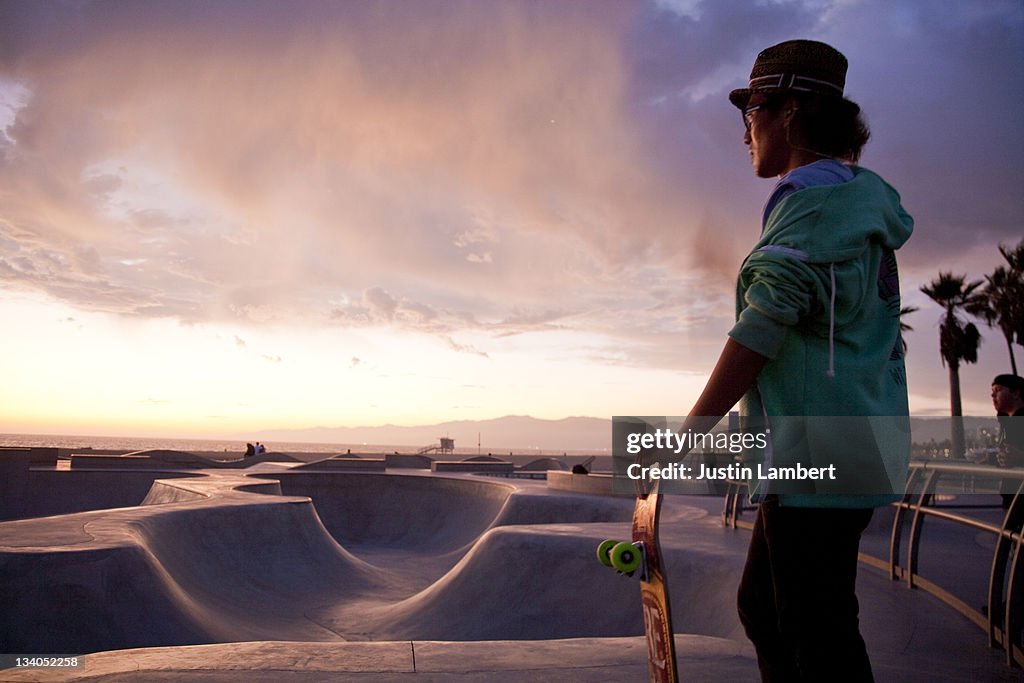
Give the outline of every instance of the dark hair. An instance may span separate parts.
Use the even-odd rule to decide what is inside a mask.
[[[857,104],[845,98],[825,96],[813,93],[803,93],[789,92],[799,104],[799,110],[795,119],[804,142],[810,150],[823,155],[853,162],[858,162],[864,146],[870,138],[870,130]]]
[[[1024,398],[1024,378],[1011,374],[1000,374],[993,379],[992,384],[1005,387],[1019,394]]]

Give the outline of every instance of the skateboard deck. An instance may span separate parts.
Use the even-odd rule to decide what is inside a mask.
[[[649,678],[651,682],[665,683],[678,681],[678,675],[668,590],[659,543],[658,525],[661,509],[662,497],[656,485],[650,492],[638,492],[634,511],[632,529],[632,543],[605,541],[598,547],[598,556],[602,563],[613,567],[626,575],[639,575],[643,620],[648,650]]]

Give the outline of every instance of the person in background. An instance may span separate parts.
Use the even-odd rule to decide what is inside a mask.
[[[1000,426],[999,446],[997,452],[997,462],[1000,467],[1024,467],[1024,378],[1011,374],[1000,374],[993,379],[991,387],[991,396]],[[1003,508],[1008,509],[1013,499],[1013,493],[1002,493]]]

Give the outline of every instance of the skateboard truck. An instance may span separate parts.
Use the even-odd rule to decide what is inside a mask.
[[[609,539],[601,543],[597,549],[597,555],[600,562],[606,566],[614,568],[618,572],[632,578],[638,571],[640,580],[649,581],[648,577],[645,545],[643,541],[638,541],[633,543]]]

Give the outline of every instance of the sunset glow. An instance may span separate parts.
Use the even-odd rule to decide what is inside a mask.
[[[1000,263],[997,245],[1018,242],[1024,217],[1024,9],[1018,1],[935,4],[910,0],[735,2],[239,2],[8,2],[0,15],[0,432],[223,435],[264,428],[412,424],[524,414],[542,418],[685,413],[697,396],[732,323],[734,271],[758,232],[759,208],[771,185],[752,176],[738,116],[725,94],[744,83],[757,50],[787,37],[817,38],[835,44],[851,61],[846,93],[863,106],[874,133],[862,163],[890,179],[918,224],[913,240],[900,254],[905,304],[920,307],[910,322],[908,367],[913,412],[940,413],[948,407],[948,387],[938,352],[938,308],[917,291],[942,268],[979,278]],[[989,415],[988,380],[1009,366],[1005,343],[986,327],[980,364],[961,369],[966,412]]]

